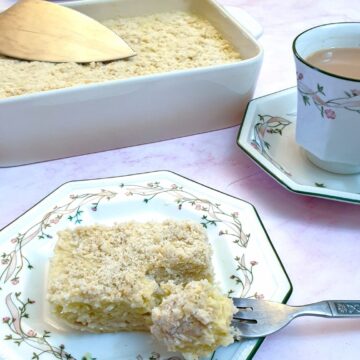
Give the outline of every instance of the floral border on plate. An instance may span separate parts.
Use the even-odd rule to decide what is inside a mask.
[[[225,237],[241,248],[246,248],[250,240],[250,234],[245,233],[237,212],[227,212],[222,205],[203,198],[198,197],[183,187],[174,183],[169,186],[165,186],[156,181],[143,184],[133,184],[119,183],[119,193],[102,189],[96,192],[69,194],[67,202],[53,206],[52,210],[45,213],[38,221],[21,233],[15,234],[8,240],[8,251],[1,253],[0,278],[0,294],[5,291],[4,287],[10,287],[3,299],[7,311],[0,315],[2,324],[8,327],[9,331],[3,340],[12,342],[18,346],[27,346],[32,349],[32,360],[42,359],[45,354],[48,358],[70,360],[76,360],[66,349],[66,344],[51,344],[51,332],[45,329],[41,331],[24,326],[23,320],[30,318],[29,307],[36,303],[36,299],[27,298],[17,288],[21,282],[24,271],[36,272],[36,265],[28,259],[26,250],[36,239],[40,241],[52,240],[53,236],[50,231],[60,222],[68,222],[78,225],[83,223],[82,216],[85,210],[94,212],[101,211],[101,204],[106,201],[110,202],[118,196],[135,197],[145,204],[150,204],[154,198],[162,196],[170,197],[173,205],[180,211],[186,207],[194,209],[201,215],[201,223],[204,228],[219,227],[218,237]],[[259,263],[253,259],[248,262],[244,255],[233,258],[237,265],[236,272],[230,278],[236,287],[241,289],[240,296],[262,298],[262,294],[251,292],[251,286],[254,280],[253,267]],[[162,356],[154,351],[149,358],[138,354],[136,360],[158,360]],[[94,360],[90,353],[85,353],[81,360]],[[171,357],[166,360],[181,360],[177,357]],[[228,296],[232,294],[235,290],[229,289]]]

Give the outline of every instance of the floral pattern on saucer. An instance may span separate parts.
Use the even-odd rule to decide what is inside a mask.
[[[263,115],[258,114],[259,121],[255,123],[253,131],[253,138],[251,142],[251,145],[276,167],[287,175],[291,176],[291,173],[284,168],[284,167],[273,158],[269,152],[271,146],[269,142],[264,138],[269,134],[274,135],[278,135],[282,136],[284,129],[291,124],[291,121],[279,116]]]
[[[295,140],[297,97],[297,88],[292,88],[252,100],[248,107],[240,129],[237,144],[269,174],[273,177],[282,185],[293,192],[340,201],[355,203],[360,203],[360,193],[359,188],[360,174],[344,175],[328,172],[319,168],[311,163]],[[325,95],[325,89],[318,85],[318,89],[314,91],[302,87],[300,91],[307,91],[301,94],[306,97],[303,101],[309,106],[311,100],[327,120],[332,121],[336,120],[336,114],[326,110],[336,111],[336,107],[344,106],[346,110],[360,112],[360,92],[355,90],[348,94],[342,99],[333,99],[326,102],[318,95]],[[329,104],[328,108],[323,104]],[[359,105],[359,111],[355,107]]]

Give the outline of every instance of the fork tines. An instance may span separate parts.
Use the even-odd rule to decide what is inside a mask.
[[[242,322],[253,323],[257,323],[257,322],[254,318],[253,309],[254,311],[254,301],[259,301],[257,300],[249,299],[237,298],[233,298],[233,302],[236,307],[237,307],[239,311],[233,315],[233,318]]]

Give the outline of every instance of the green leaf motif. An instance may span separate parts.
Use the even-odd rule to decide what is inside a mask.
[[[160,356],[159,354],[155,353],[153,353],[149,358],[149,360],[159,360]]]
[[[233,296],[232,295],[235,291],[231,289],[230,289],[227,294],[227,295],[229,298]]]
[[[268,142],[264,141],[264,145],[265,145],[267,149],[270,149],[271,146]]]
[[[310,105],[310,101],[308,96],[307,95],[303,95],[303,99],[305,106],[308,105]]]
[[[323,183],[321,183],[315,182],[315,186],[321,188],[326,188],[325,184]]]
[[[322,85],[321,87],[320,84],[317,84],[317,88],[318,92],[325,96],[326,96],[323,90],[324,89]]]
[[[96,358],[92,357],[93,356],[89,353],[86,353],[82,358],[82,360],[96,360]]]
[[[258,115],[260,121],[264,121],[265,119],[263,115],[259,114]]]

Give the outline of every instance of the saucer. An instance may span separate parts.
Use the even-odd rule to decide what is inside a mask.
[[[360,174],[343,175],[329,172],[317,167],[309,161],[304,151],[295,141],[297,94],[295,87],[255,99],[250,102],[246,111],[237,141],[238,145],[259,165],[270,175],[288,190],[301,194],[353,203],[360,203]]]

